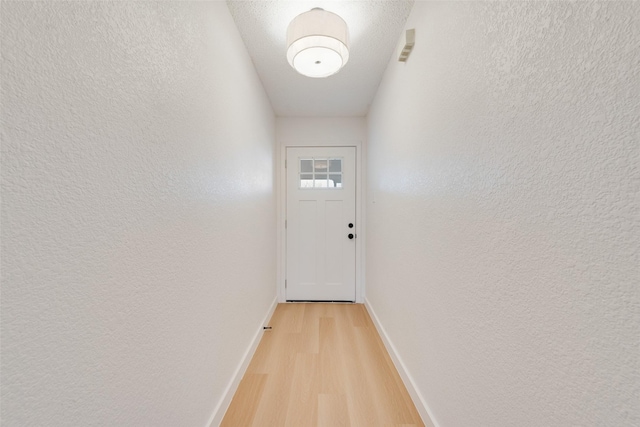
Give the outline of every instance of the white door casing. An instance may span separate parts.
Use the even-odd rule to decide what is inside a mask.
[[[355,301],[356,241],[356,147],[287,147],[286,152],[286,257],[286,301],[306,300],[313,301]]]

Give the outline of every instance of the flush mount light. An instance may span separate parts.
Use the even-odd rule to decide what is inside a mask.
[[[328,77],[338,72],[347,62],[349,57],[348,44],[348,29],[344,20],[337,15],[319,8],[315,8],[297,16],[289,25],[287,32],[287,57],[289,64],[301,74],[310,77],[317,78]]]

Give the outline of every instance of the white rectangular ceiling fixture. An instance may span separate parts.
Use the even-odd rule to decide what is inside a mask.
[[[399,56],[398,61],[402,62],[406,62],[414,46],[415,42],[415,29],[410,29],[405,31],[405,44]]]

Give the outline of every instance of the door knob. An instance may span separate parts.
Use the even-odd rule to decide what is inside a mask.
[[[348,238],[351,239],[355,238],[354,237],[354,234],[348,234]]]
[[[349,228],[353,228],[354,226],[354,224],[353,223],[349,223],[348,226]]]

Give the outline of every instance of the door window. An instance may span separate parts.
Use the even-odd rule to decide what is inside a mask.
[[[343,186],[343,181],[342,158],[299,158],[299,188],[304,189],[341,189]]]

